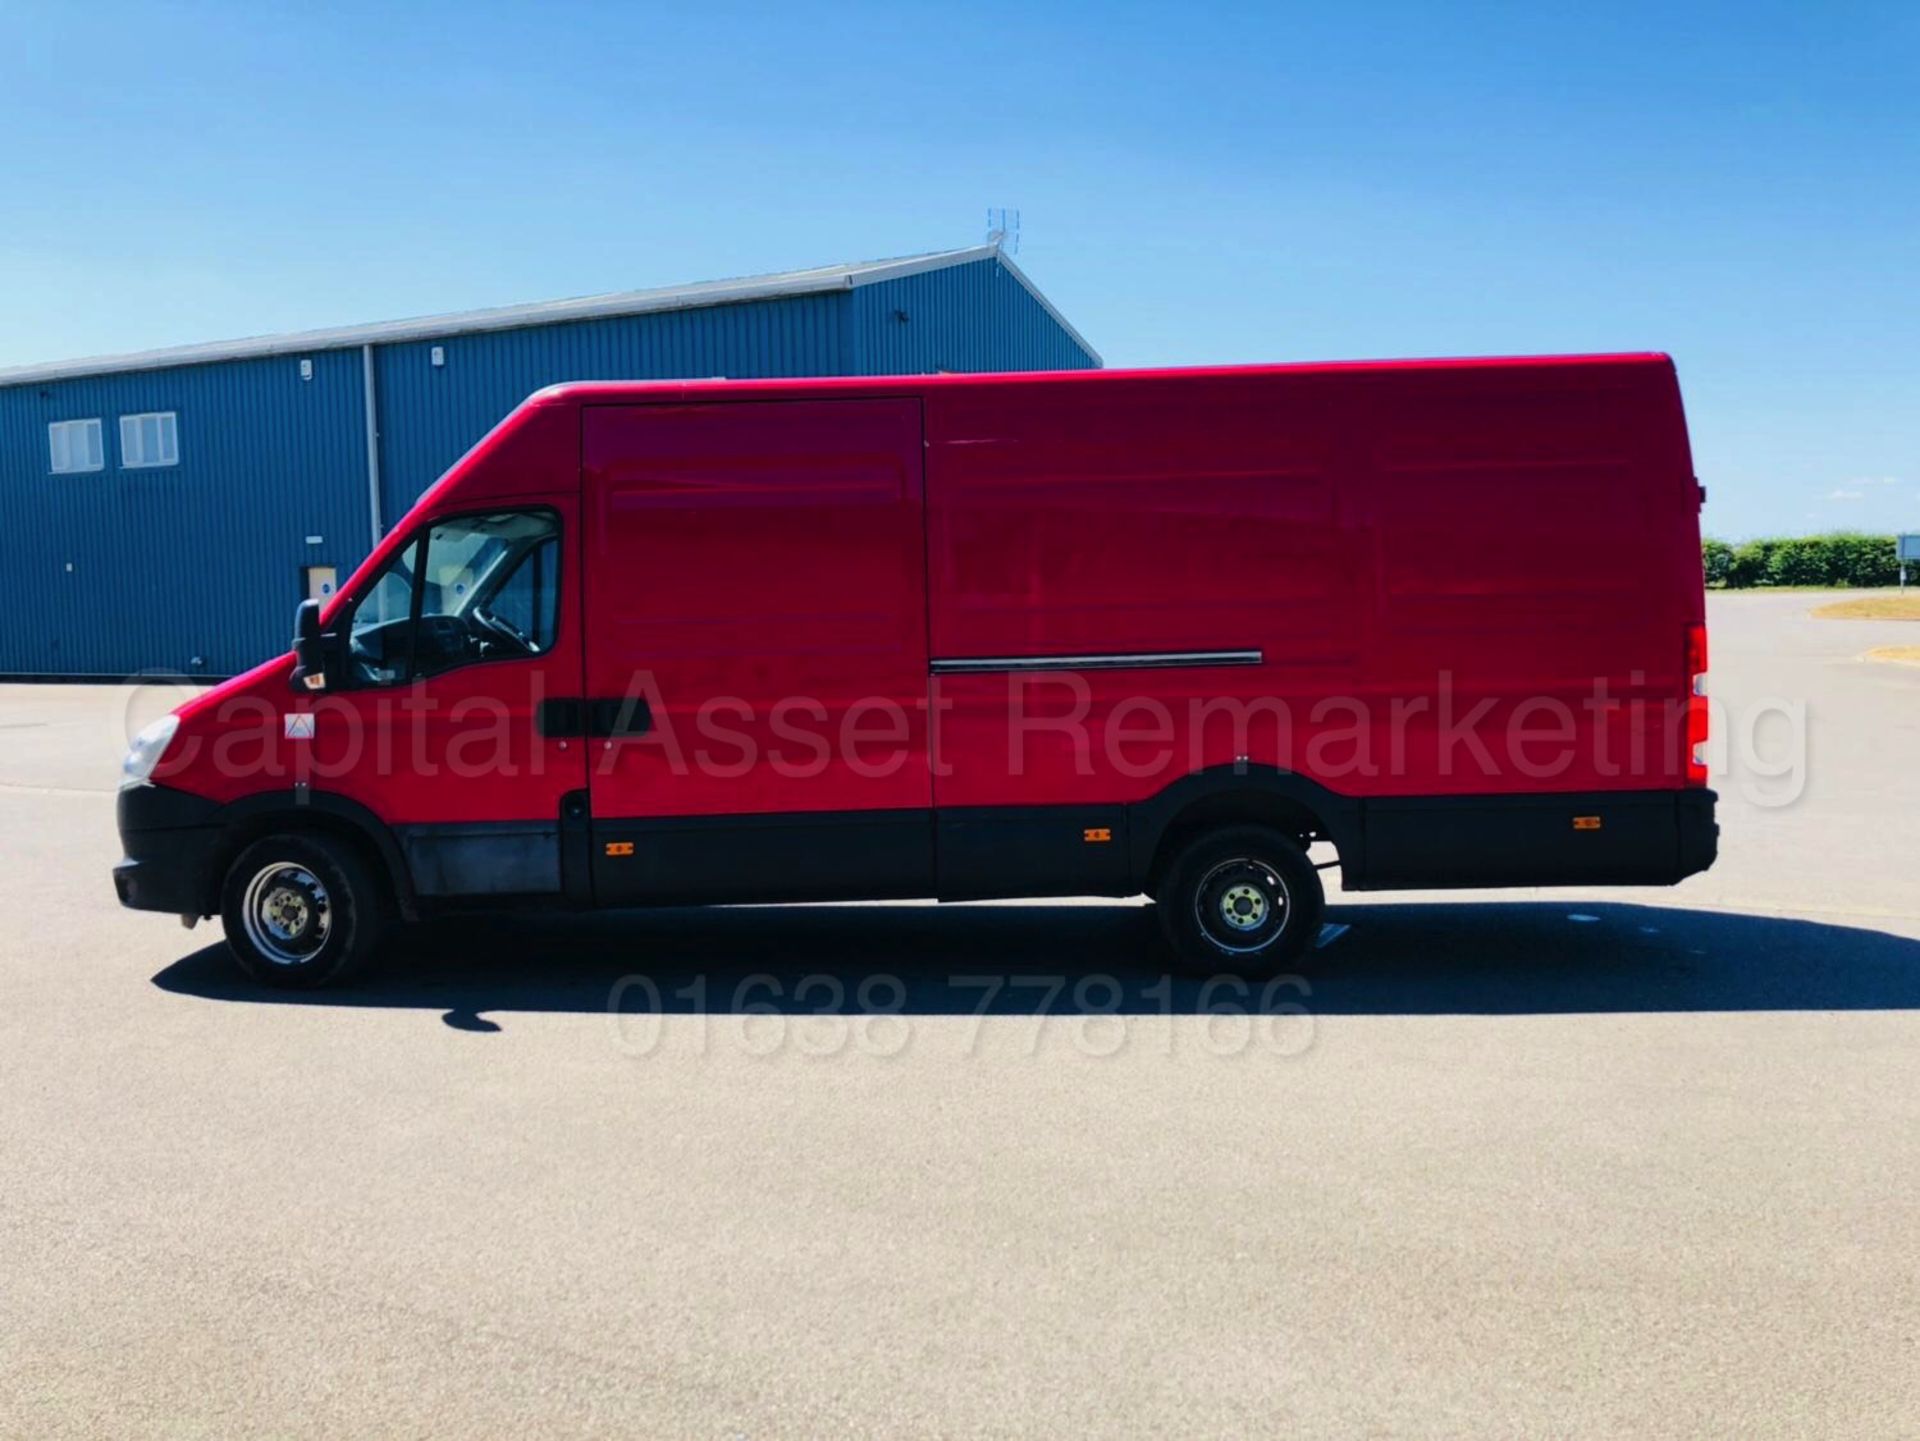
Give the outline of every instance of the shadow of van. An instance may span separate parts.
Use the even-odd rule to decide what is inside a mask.
[[[202,948],[158,972],[153,984],[174,994],[252,1003],[434,1009],[456,1028],[492,1031],[486,1012],[599,1012],[653,1008],[670,1014],[753,1010],[790,1015],[898,1012],[906,1015],[1192,1013],[1219,999],[1259,1007],[1263,988],[1207,987],[1206,978],[1168,975],[1151,911],[1125,904],[981,906],[825,905],[450,918],[411,930],[382,968],[351,987],[317,992],[278,991],[245,981],[219,944]],[[1533,902],[1343,905],[1330,908],[1328,921],[1351,927],[1265,999],[1324,1015],[1502,1015],[1643,1012],[1878,1010],[1920,1008],[1920,941],[1875,930],[1770,916],[1637,905]]]

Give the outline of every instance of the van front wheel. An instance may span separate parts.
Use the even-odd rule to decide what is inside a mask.
[[[1162,927],[1179,960],[1190,969],[1207,973],[1229,972],[1251,976],[1273,975],[1309,951],[1319,935],[1325,896],[1318,874],[1299,843],[1266,826],[1230,826],[1195,839],[1175,858],[1156,897]]]
[[[388,895],[359,854],[347,845],[324,835],[283,833],[267,836],[245,847],[229,866],[222,891],[222,916],[228,947],[247,976],[268,985],[292,988],[321,987],[352,975],[370,963],[391,923]]]

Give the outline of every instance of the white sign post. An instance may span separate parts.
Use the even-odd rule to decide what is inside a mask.
[[[1908,568],[1910,563],[1920,564],[1920,534],[1902,534],[1897,537],[1897,553],[1900,569],[1900,588],[1905,589],[1908,583]]]

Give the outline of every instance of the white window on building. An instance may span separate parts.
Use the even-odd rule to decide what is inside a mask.
[[[123,468],[143,468],[169,466],[178,464],[177,425],[174,411],[121,416],[120,423],[121,463]]]
[[[98,418],[53,422],[48,427],[51,471],[55,473],[75,473],[97,471],[103,469],[102,424]]]

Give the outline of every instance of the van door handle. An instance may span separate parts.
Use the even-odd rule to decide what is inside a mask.
[[[588,734],[595,738],[631,737],[646,734],[651,730],[651,717],[649,704],[643,696],[622,698],[599,698],[588,703]]]
[[[580,698],[549,698],[541,701],[537,709],[535,720],[537,734],[547,738],[585,737],[585,704]]]
[[[637,736],[651,732],[650,704],[642,697],[627,698],[602,698],[589,701],[578,698],[550,698],[542,701],[536,710],[536,729],[541,736],[551,738],[608,738]]]

